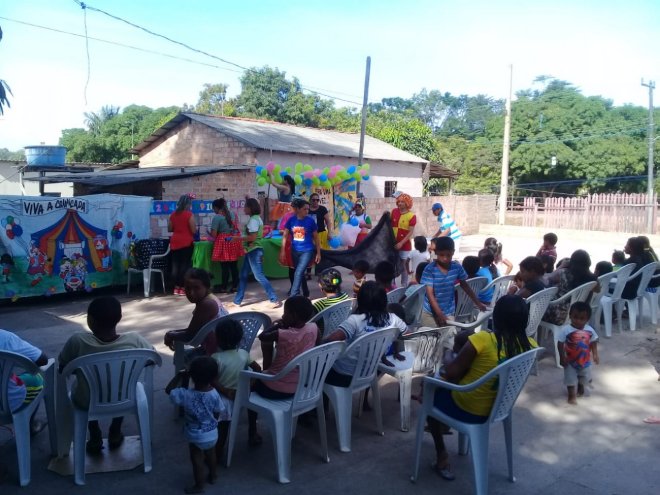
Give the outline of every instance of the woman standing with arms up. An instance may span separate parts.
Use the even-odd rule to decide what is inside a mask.
[[[181,196],[177,203],[176,210],[170,216],[168,222],[168,231],[172,233],[170,240],[170,246],[172,257],[172,276],[174,280],[174,295],[185,296],[184,285],[184,276],[187,271],[192,265],[192,256],[193,252],[194,236],[197,230],[195,219],[191,211],[192,205],[192,199],[189,193]]]
[[[244,229],[244,235],[233,240],[239,240],[243,241],[246,254],[241,270],[238,289],[233,303],[240,306],[244,298],[248,275],[252,272],[256,280],[261,284],[274,308],[280,307],[281,305],[270,283],[263,273],[263,259],[264,253],[261,243],[263,236],[263,222],[260,216],[261,210],[259,203],[255,198],[247,198],[245,206],[244,213],[250,217]]]
[[[279,221],[284,215],[292,210],[291,203],[295,193],[295,183],[292,177],[288,175],[282,176],[282,183],[280,184],[273,182],[272,185],[277,190],[278,202],[270,209],[269,221],[276,223],[272,226],[276,228]]]
[[[220,293],[229,292],[236,292],[239,281],[237,264],[237,260],[244,254],[242,243],[240,241],[240,232],[238,228],[238,220],[236,214],[231,212],[227,206],[225,199],[221,198],[213,201],[212,207],[216,215],[213,219],[210,234],[215,240],[212,255],[212,261],[220,262],[222,273],[222,283],[219,289]],[[229,284],[230,273],[231,275],[231,287]]]

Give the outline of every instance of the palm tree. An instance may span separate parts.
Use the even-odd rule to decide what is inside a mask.
[[[119,114],[120,108],[111,105],[107,105],[102,107],[98,114],[95,112],[85,112],[85,122],[91,134],[98,135],[101,133],[101,129],[104,124]]]
[[[7,94],[12,94],[11,90],[8,85],[4,80],[0,79],[0,115],[4,115],[4,109],[5,105],[8,109],[10,107],[10,103]],[[0,40],[2,40],[2,30],[0,27]]]

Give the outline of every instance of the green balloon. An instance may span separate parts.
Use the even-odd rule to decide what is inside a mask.
[[[272,177],[276,183],[281,184],[283,181],[282,177],[280,175],[276,175]]]
[[[319,185],[320,183],[320,182],[319,178],[315,176],[315,177],[312,178],[313,184],[315,185]]]
[[[7,224],[12,224],[14,221],[14,217],[10,215],[6,217]]]
[[[300,162],[299,162],[295,164],[295,169],[296,173],[301,173],[303,170],[303,164]]]
[[[360,181],[362,177],[358,172],[356,172],[352,174],[352,178],[356,180],[356,181]]]
[[[299,175],[295,175],[294,180],[295,184],[298,185],[302,184],[303,180],[301,176]]]
[[[370,169],[370,165],[367,163],[366,163],[362,165],[362,168],[366,170],[369,170]]]
[[[313,167],[312,166],[307,164],[308,165],[304,165],[303,169],[305,170],[303,171],[309,171],[313,170]]]
[[[260,173],[260,176],[264,178],[266,178],[268,174],[268,173],[267,169],[263,168]]]
[[[259,186],[264,186],[266,183],[266,179],[263,177],[259,177],[257,180],[258,187]]]
[[[275,164],[274,168],[274,172],[279,172],[281,169],[281,165],[279,164]]]

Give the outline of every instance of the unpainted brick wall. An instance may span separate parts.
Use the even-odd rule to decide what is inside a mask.
[[[497,214],[496,207],[496,195],[491,195],[454,195],[450,196],[438,196],[414,198],[412,211],[416,214],[417,224],[415,231],[416,235],[432,236],[438,229],[437,217],[433,215],[431,208],[434,203],[441,203],[446,211],[452,216],[461,231],[465,235],[478,234],[480,223],[495,223]],[[365,198],[367,211],[374,224],[378,222],[383,212],[387,211],[391,212],[396,206],[394,198]]]
[[[180,125],[153,143],[140,154],[140,167],[201,165],[256,164],[257,160],[256,149],[228,136],[224,135],[205,125],[195,122],[187,122]]]

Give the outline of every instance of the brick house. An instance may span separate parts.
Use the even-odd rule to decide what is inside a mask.
[[[143,168],[184,165],[189,166],[263,165],[270,161],[286,166],[292,166],[299,162],[318,168],[340,164],[346,166],[357,163],[360,135],[264,121],[203,115],[192,113],[179,113],[131,151],[139,156],[139,167]],[[403,190],[415,197],[422,197],[422,177],[429,162],[372,137],[366,135],[364,147],[364,162],[371,165],[371,179],[361,185],[361,192],[368,198],[381,198],[387,196],[395,189]],[[253,173],[244,172],[250,179],[240,197],[246,194],[254,195],[258,192],[269,193],[268,187],[257,188]],[[275,197],[275,191],[271,187],[269,197]],[[219,181],[220,176],[212,176],[210,180]]]

